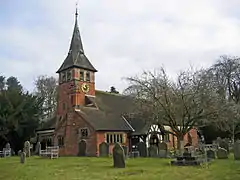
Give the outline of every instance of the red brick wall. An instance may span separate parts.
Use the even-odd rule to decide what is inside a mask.
[[[77,156],[79,151],[78,150],[78,145],[81,140],[78,135],[77,132],[79,128],[86,128],[86,126],[89,130],[89,137],[85,139],[87,144],[87,155],[91,156],[95,156],[96,154],[96,133],[92,127],[85,121],[75,112],[74,111],[68,113],[67,124],[65,124],[55,132],[55,139],[54,139],[56,146],[58,142],[57,136],[58,137],[59,135],[64,136],[64,146],[60,148],[60,153],[59,151],[60,156]]]
[[[101,143],[106,141],[105,138],[105,133],[109,133],[107,132],[97,132],[97,157],[99,154],[99,146]],[[123,132],[120,132],[124,134],[124,137],[125,143],[124,143],[121,145],[128,146],[129,146],[129,141],[127,137],[127,134]],[[114,144],[110,144],[109,146],[110,152],[111,155],[112,153],[112,149],[113,151]],[[112,133],[114,132],[109,132]]]
[[[79,88],[78,91],[72,92],[71,88],[75,83],[72,81],[61,83],[58,88],[58,92],[57,115],[57,119],[61,116],[65,117],[67,113],[67,122],[61,125],[62,127],[56,129],[55,136],[54,140],[56,145],[58,143],[57,136],[60,135],[64,136],[64,147],[60,147],[60,155],[78,155],[78,144],[80,140],[77,133],[78,129],[82,127],[88,127],[90,132],[90,138],[86,139],[87,145],[87,155],[96,155],[96,134],[92,127],[81,118],[78,114],[74,112],[73,105],[84,105],[85,102],[85,93],[82,92],[81,87],[83,83],[87,83],[90,88],[88,93],[86,94],[91,95],[95,95],[95,90],[94,73],[90,71],[90,82],[76,81]],[[73,68],[72,71],[72,79],[76,80],[80,78],[79,69]],[[65,109],[63,108],[65,103]]]
[[[194,129],[191,129],[190,132],[189,132],[192,138],[192,144],[193,146],[197,146],[198,144],[198,138],[197,131],[194,127]],[[176,148],[177,146],[177,138],[171,134],[168,136],[170,136],[169,138],[170,142],[166,143],[168,144],[168,148],[173,148],[173,136],[174,138],[174,143]],[[187,133],[184,137],[184,145],[188,143],[188,136]]]

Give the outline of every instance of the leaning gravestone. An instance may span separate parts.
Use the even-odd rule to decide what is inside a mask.
[[[212,150],[208,150],[207,153],[207,158],[210,159],[215,159],[216,158],[215,155],[215,151]]]
[[[86,156],[86,141],[85,140],[81,140],[79,143],[79,156]]]
[[[139,142],[138,145],[137,145],[140,157],[147,157],[148,153],[147,155],[147,148],[146,143],[142,142]]]
[[[115,168],[125,168],[125,155],[124,150],[120,144],[118,143],[116,143],[113,149],[113,164]]]
[[[30,149],[30,142],[29,141],[25,141],[24,146],[24,150],[22,150],[26,153],[26,157],[30,157],[31,154]]]
[[[234,159],[236,160],[240,160],[240,140],[237,140],[234,144],[233,151],[234,149]]]
[[[159,144],[158,150],[158,154],[160,158],[166,158],[167,156],[167,152],[168,146],[167,148],[167,143],[163,142]]]
[[[21,152],[20,155],[20,163],[24,164],[26,161],[26,153],[25,152]]]
[[[105,143],[107,142],[102,142],[99,146],[99,152],[101,157],[108,157],[109,155],[109,144]]]
[[[158,157],[158,147],[154,145],[152,145],[148,148],[149,156],[150,157]]]
[[[226,149],[219,147],[217,151],[217,158],[220,159],[228,159],[228,153]]]

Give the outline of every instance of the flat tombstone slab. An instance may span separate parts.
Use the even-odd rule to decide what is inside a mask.
[[[79,143],[79,156],[86,156],[86,141],[85,140],[81,140]]]
[[[125,168],[125,155],[124,150],[120,144],[118,143],[116,143],[113,149],[113,166],[116,168]]]
[[[108,157],[109,155],[109,144],[105,143],[107,142],[102,142],[99,146],[99,155],[102,157]]]
[[[234,159],[236,160],[240,160],[240,140],[237,140],[234,144],[233,151],[234,149]]]
[[[137,145],[139,153],[140,157],[147,157],[148,153],[147,152],[147,147],[145,142],[142,142],[138,143],[138,147]]]
[[[217,150],[217,158],[220,159],[228,159],[228,153],[226,149],[220,148]]]

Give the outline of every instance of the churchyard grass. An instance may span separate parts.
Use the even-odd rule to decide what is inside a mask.
[[[19,157],[0,158],[0,179],[5,180],[57,180],[130,180],[172,180],[176,179],[183,180],[227,180],[240,179],[240,161],[234,161],[232,156],[226,160],[214,160],[209,166],[195,167],[182,167],[170,166],[168,159],[150,158],[146,158],[126,159],[126,168],[121,168],[117,169],[112,167],[113,163],[112,158],[67,157],[61,157],[58,159],[46,159],[32,156],[34,157],[27,158],[25,164],[21,164]]]

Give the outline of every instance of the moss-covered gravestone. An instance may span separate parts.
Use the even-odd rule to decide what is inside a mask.
[[[30,142],[29,141],[25,141],[24,146],[24,150],[22,150],[26,153],[26,157],[30,157],[31,154],[30,149]]]
[[[21,152],[20,155],[20,163],[24,164],[26,161],[26,153],[25,152]]]
[[[212,150],[208,150],[207,153],[207,158],[210,159],[215,159],[216,158],[215,153],[216,152]]]
[[[125,168],[125,155],[124,150],[120,144],[118,143],[116,143],[113,149],[113,166],[116,168]]]
[[[147,157],[148,153],[147,152],[147,147],[145,142],[139,142],[138,145],[137,145],[140,157]]]
[[[150,157],[158,157],[158,147],[154,145],[152,145],[148,148],[149,156]]]
[[[109,144],[105,143],[107,142],[102,142],[99,146],[99,155],[102,157],[108,157],[109,155]]]
[[[236,160],[240,160],[240,140],[237,140],[234,144],[233,150],[234,152],[234,159]]]
[[[228,159],[228,153],[226,149],[220,147],[219,149],[218,147],[217,154],[217,158],[220,159]]]
[[[166,158],[167,156],[167,152],[168,148],[167,143],[163,142],[161,142],[158,147],[158,154],[160,158]]]

